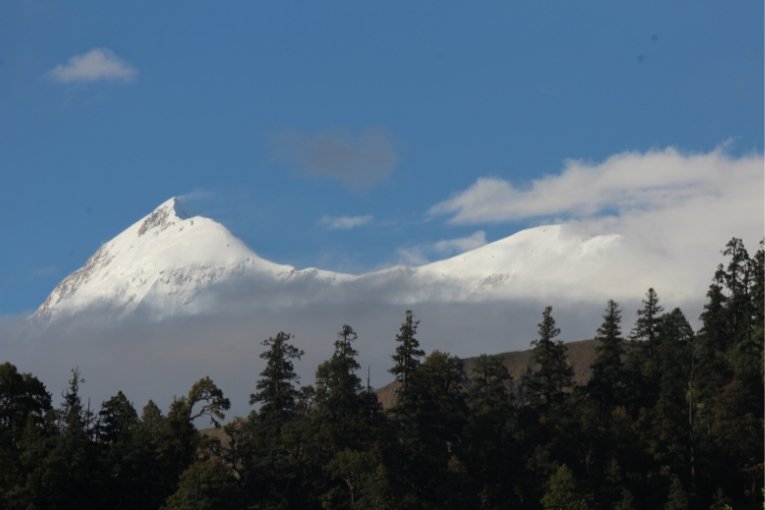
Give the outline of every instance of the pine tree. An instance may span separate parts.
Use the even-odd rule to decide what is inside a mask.
[[[218,457],[210,457],[197,460],[184,471],[180,478],[177,491],[168,498],[160,510],[231,510],[243,508],[237,488],[236,481],[231,468]]]
[[[261,403],[259,415],[263,420],[271,422],[279,428],[294,415],[296,402],[299,392],[295,385],[298,378],[294,368],[294,360],[299,359],[305,353],[288,342],[293,337],[288,333],[280,332],[274,337],[270,337],[261,343],[269,348],[260,355],[261,359],[266,360],[266,364],[256,385],[257,392],[250,395],[250,404]]]
[[[90,441],[89,417],[87,410],[83,407],[79,392],[79,386],[83,381],[78,368],[74,368],[67,391],[63,394],[63,403],[60,412],[60,430],[55,441],[55,446],[48,457],[42,477],[46,480],[47,488],[45,507],[54,508],[89,507],[97,506],[99,497],[98,484],[101,473],[97,470],[93,446]]]
[[[0,364],[0,440],[4,439],[12,443],[20,437],[29,418],[37,425],[42,425],[46,414],[51,408],[51,396],[46,389],[44,384],[31,374],[20,374],[16,367],[8,362]]]
[[[673,477],[671,482],[667,500],[664,506],[664,510],[688,510],[689,506],[688,496],[681,482],[678,477]]]
[[[400,471],[396,474],[408,502],[400,507],[413,508],[466,508],[472,506],[462,499],[465,495],[461,489],[463,462],[459,455],[462,449],[462,442],[467,415],[464,364],[459,358],[434,350],[411,376],[407,390],[395,407],[395,417],[397,421],[400,453]]]
[[[728,299],[723,292],[723,287],[716,283],[711,284],[707,293],[707,302],[701,315],[702,327],[700,334],[702,338],[702,345],[700,351],[700,355],[703,361],[713,364],[717,354],[722,354],[729,346],[733,336],[730,327],[730,323],[728,315]]]
[[[659,297],[653,288],[649,288],[642,302],[642,308],[637,311],[637,319],[630,336],[630,342],[626,345],[627,355],[625,366],[628,384],[627,404],[632,414],[637,414],[640,408],[651,407],[657,398],[660,374],[660,362],[654,357],[659,339],[663,308],[659,303]]]
[[[352,347],[358,336],[350,325],[344,325],[336,337],[334,353],[331,358],[320,365],[316,374],[315,405],[311,414],[314,439],[319,442],[315,459],[323,471],[325,484],[320,497],[324,505],[333,508],[352,508],[366,501],[376,500],[379,495],[376,474],[379,463],[374,435],[379,432],[382,417],[381,410],[374,394],[362,389],[361,380],[356,373],[360,366],[356,359],[357,351]]]
[[[316,398],[318,403],[331,413],[340,412],[336,407],[353,402],[361,391],[361,381],[356,372],[360,367],[356,357],[358,353],[353,347],[353,342],[357,341],[357,335],[351,326],[345,324],[339,333],[334,345],[335,349],[331,358],[319,366],[316,375]]]
[[[500,508],[514,503],[520,504],[516,488],[517,474],[520,470],[517,461],[519,452],[514,440],[515,426],[515,413],[512,377],[500,357],[481,355],[476,361],[471,373],[467,394],[469,413],[467,420],[465,436],[465,460],[469,472],[476,483],[475,489],[481,502],[481,508]]]
[[[538,332],[539,338],[532,342],[533,349],[530,362],[535,366],[529,380],[525,382],[527,395],[531,402],[537,405],[545,406],[561,400],[565,390],[573,386],[573,370],[567,361],[567,348],[563,342],[554,340],[560,333],[560,329],[556,327],[555,321],[552,315],[552,307],[548,306],[544,309],[542,322],[538,323]]]
[[[567,465],[563,464],[557,470],[548,480],[547,485],[547,489],[541,500],[543,510],[589,510],[592,506],[592,499],[581,491],[574,477],[572,472]]]
[[[420,359],[425,355],[424,351],[419,348],[419,343],[415,336],[419,325],[419,321],[414,321],[412,310],[407,310],[405,320],[401,325],[399,333],[396,337],[396,341],[398,345],[393,356],[394,366],[390,371],[395,377],[400,384],[399,390],[405,392],[408,387],[413,374],[420,365]]]
[[[45,440],[48,430],[48,419],[51,409],[51,397],[43,383],[30,374],[18,372],[17,367],[7,362],[0,364],[0,467],[0,508],[11,508],[16,493],[23,487],[29,474],[42,464],[30,450],[44,450]]]
[[[108,507],[117,510],[123,510],[156,508],[161,501],[157,494],[164,496],[164,492],[157,489],[159,467],[156,458],[155,443],[145,434],[134,408],[125,395],[121,392],[104,402],[99,413],[96,428],[96,439],[98,448],[100,471],[104,474],[103,489],[103,500]]]
[[[695,370],[695,333],[680,309],[676,308],[669,313],[664,315],[660,325],[655,358],[656,366],[655,376],[658,380],[658,392],[650,425],[653,431],[649,438],[655,458],[665,465],[672,466],[675,472],[690,475],[691,479],[695,476],[693,425],[695,418],[696,397]]]
[[[112,444],[130,434],[133,428],[138,426],[138,417],[134,408],[122,391],[118,391],[117,395],[104,402],[98,414],[98,421],[96,427],[96,435],[99,442],[107,445]]]
[[[621,312],[616,301],[609,300],[601,325],[598,329],[596,339],[600,342],[596,348],[597,356],[592,365],[592,375],[588,385],[589,392],[609,410],[623,402],[625,396],[624,341],[621,335]]]
[[[762,342],[763,330],[763,326],[765,326],[765,240],[761,240],[759,244],[759,248],[753,257],[749,260],[749,272],[751,276],[752,285],[750,290],[751,308],[753,313],[752,322],[755,329],[755,337],[759,337]]]
[[[748,254],[742,240],[738,238],[732,238],[726,245],[723,255],[730,257],[727,268],[721,272],[722,279],[730,293],[732,327],[733,333],[737,339],[751,338],[752,330],[752,313],[750,299],[750,291],[752,280],[752,268]]]
[[[657,340],[661,314],[664,308],[659,303],[659,296],[653,288],[649,288],[645,298],[642,302],[643,308],[637,312],[638,318],[632,331],[631,336],[631,340],[643,340],[647,342],[649,350],[653,348],[653,344]]]
[[[307,471],[317,464],[313,459],[305,459],[306,430],[304,417],[300,414],[301,391],[296,386],[298,378],[293,362],[303,356],[303,351],[290,343],[292,335],[280,331],[275,337],[271,337],[261,342],[267,349],[259,356],[267,362],[256,385],[257,392],[250,395],[250,404],[260,404],[260,410],[252,413],[245,425],[246,435],[241,443],[242,457],[242,478],[240,482],[247,494],[257,495],[257,504],[263,508],[300,508],[306,506],[308,498],[313,494],[308,486]]]

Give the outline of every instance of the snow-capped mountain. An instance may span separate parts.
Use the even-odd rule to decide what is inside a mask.
[[[532,228],[451,258],[416,267],[397,266],[361,275],[351,275],[310,268],[302,270],[263,259],[220,224],[208,218],[186,215],[175,198],[171,198],[97,250],[81,268],[64,279],[51,293],[35,313],[36,318],[51,319],[99,308],[108,309],[110,314],[125,315],[139,311],[153,318],[209,312],[235,304],[241,308],[282,308],[313,302],[352,303],[367,298],[391,303],[454,302],[531,298],[540,299],[559,298],[603,300],[610,297],[640,296],[656,275],[650,272],[641,278],[640,261],[629,261],[623,238],[617,234],[589,236],[578,233],[569,227],[555,225]]]
[[[55,288],[35,313],[36,317],[48,318],[59,315],[70,315],[91,307],[111,308],[123,315],[141,307],[153,316],[161,317],[181,312],[192,313],[199,311],[199,295],[211,287],[243,276],[260,281],[289,280],[307,276],[332,281],[347,276],[339,274],[311,269],[298,271],[292,266],[273,263],[260,257],[232,234],[222,225],[208,218],[187,215],[181,208],[176,198],[171,198],[98,249],[87,261],[84,266],[67,277]]]

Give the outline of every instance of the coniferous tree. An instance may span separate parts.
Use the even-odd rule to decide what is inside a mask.
[[[44,384],[31,374],[25,373],[19,373],[17,367],[8,362],[0,364],[0,438],[11,443],[15,442],[21,435],[29,419],[37,425],[43,425],[46,413],[51,409],[51,397]]]
[[[162,420],[157,448],[158,461],[162,466],[161,471],[162,481],[160,485],[165,494],[162,500],[177,490],[177,485],[181,475],[194,461],[200,448],[206,445],[206,440],[199,432],[194,424],[195,420],[204,416],[208,417],[213,425],[218,425],[218,420],[222,420],[230,406],[229,400],[225,398],[222,392],[208,376],[196,381],[186,396],[174,400],[167,415]]]
[[[664,510],[688,510],[689,504],[688,496],[684,488],[682,483],[678,477],[673,477],[671,482],[667,500],[664,506]]]
[[[74,368],[67,391],[63,394],[63,401],[60,413],[60,429],[55,441],[55,445],[48,458],[40,480],[42,484],[38,491],[45,495],[43,506],[50,508],[92,507],[98,504],[98,486],[100,474],[96,469],[94,452],[90,439],[89,420],[88,411],[83,407],[79,392],[79,386],[83,381],[78,368]]]
[[[317,405],[322,412],[322,418],[338,425],[346,424],[349,417],[359,410],[359,395],[361,391],[361,381],[356,372],[360,367],[356,359],[357,351],[353,348],[353,344],[357,339],[357,335],[350,326],[344,325],[339,333],[334,345],[335,349],[331,358],[319,366],[316,373],[316,393],[315,397]]]
[[[400,508],[452,508],[469,507],[470,496],[463,493],[461,472],[465,469],[463,461],[460,457],[467,413],[464,366],[462,361],[445,353],[433,351],[411,376],[403,400],[397,404],[395,417],[398,425],[401,462],[398,481],[403,494]]]
[[[567,348],[563,342],[554,340],[560,333],[552,316],[552,307],[548,306],[544,309],[542,321],[538,325],[538,332],[539,338],[532,342],[533,349],[530,362],[535,366],[530,377],[525,383],[527,396],[534,405],[546,406],[562,399],[565,390],[573,386],[573,370],[567,361]]]
[[[419,321],[414,321],[412,310],[407,310],[405,318],[396,337],[397,347],[393,356],[394,366],[390,371],[395,377],[400,384],[399,389],[404,392],[407,390],[412,376],[421,363],[420,360],[425,354],[423,350],[419,348],[419,343],[416,337],[417,329],[419,325]]]
[[[723,255],[730,257],[726,269],[719,268],[718,272],[730,293],[730,298],[732,302],[731,315],[731,326],[734,336],[738,339],[751,338],[753,331],[751,302],[750,295],[752,280],[752,265],[747,251],[741,239],[733,237],[726,245]]]
[[[241,496],[237,489],[236,482],[232,470],[222,459],[215,457],[207,457],[196,461],[183,472],[180,478],[177,491],[168,498],[160,510],[232,510],[242,508]]]
[[[269,348],[260,355],[261,359],[266,360],[266,364],[256,385],[257,392],[250,395],[250,404],[262,404],[258,414],[261,419],[272,423],[278,428],[294,415],[296,402],[299,392],[295,385],[297,378],[294,368],[294,360],[299,359],[303,355],[303,351],[288,343],[293,336],[288,333],[280,332],[274,337],[270,337],[261,343]]]
[[[641,408],[650,408],[657,398],[660,375],[660,361],[655,358],[655,353],[659,339],[662,313],[664,309],[659,303],[659,296],[653,288],[649,288],[642,302],[642,308],[637,311],[637,319],[630,335],[630,341],[627,345],[626,374],[628,385],[631,389],[627,394],[626,402],[632,414],[636,415]]]
[[[380,462],[378,446],[373,435],[378,434],[382,417],[376,396],[362,389],[361,381],[356,372],[360,367],[356,359],[357,353],[353,346],[358,337],[351,326],[344,325],[338,335],[334,345],[335,349],[331,358],[319,366],[316,375],[315,403],[312,418],[314,439],[318,441],[319,461],[325,474],[325,481],[329,481],[321,497],[324,505],[334,508],[354,508],[362,504],[367,505],[380,499],[377,471]]]
[[[624,353],[625,355],[624,341],[621,335],[621,312],[616,301],[609,300],[601,325],[598,329],[596,339],[600,342],[596,348],[597,356],[591,367],[592,372],[588,387],[591,394],[609,410],[617,405],[622,404],[625,396]]]
[[[653,432],[650,443],[657,459],[661,464],[670,466],[692,486],[695,474],[693,454],[693,432],[695,388],[694,353],[695,333],[680,309],[677,308],[662,317],[656,355],[658,366],[659,389],[651,423]]]
[[[119,391],[116,395],[103,403],[101,409],[98,414],[98,420],[96,426],[96,434],[98,442],[108,445],[114,443],[130,433],[131,430],[138,425],[138,417],[134,408],[122,391]]]
[[[261,342],[267,349],[260,356],[266,364],[256,385],[257,392],[250,395],[250,404],[260,404],[260,409],[252,414],[246,426],[248,438],[242,445],[243,469],[246,474],[241,483],[247,496],[255,499],[262,508],[294,508],[307,507],[307,502],[312,494],[306,485],[307,477],[305,472],[313,464],[305,461],[303,448],[305,431],[299,411],[301,392],[296,386],[298,378],[293,362],[303,356],[303,351],[290,343],[292,335],[280,331],[275,337],[271,337]]]
[[[587,494],[583,493],[573,475],[573,473],[567,465],[563,464],[557,470],[549,479],[546,485],[546,491],[541,500],[543,510],[588,510],[592,508],[592,500]]]
[[[699,337],[697,353],[699,369],[705,376],[700,385],[700,391],[707,393],[718,391],[730,377],[731,371],[730,363],[725,354],[733,342],[733,338],[728,315],[728,300],[719,284],[711,284],[707,293],[707,302],[701,315],[702,327],[699,333]]]
[[[512,377],[500,357],[481,355],[476,361],[470,377],[467,393],[467,399],[469,411],[465,432],[465,460],[470,474],[475,484],[475,489],[482,508],[504,508],[521,502],[518,498],[519,487],[515,486],[519,469],[517,460],[520,453],[514,441],[515,425],[515,413]]]
[[[18,372],[17,367],[7,362],[0,365],[0,467],[0,508],[10,508],[15,499],[23,497],[23,488],[29,475],[41,464],[38,456],[31,453],[44,450],[46,437],[50,433],[49,420],[51,409],[51,397],[43,383],[31,374]]]
[[[660,318],[664,308],[659,303],[659,296],[653,288],[649,288],[642,302],[643,308],[638,310],[636,322],[631,334],[631,339],[636,340],[642,340],[647,342],[650,357],[650,350],[658,337],[659,331]]]
[[[765,325],[765,241],[761,240],[759,244],[759,248],[753,257],[749,260],[749,272],[751,276],[752,286],[749,293],[751,299],[752,321],[755,337],[762,342],[763,328]]]
[[[165,417],[151,400],[139,417],[122,391],[103,403],[95,419],[80,394],[80,374],[74,370],[59,410],[53,410],[45,386],[31,374],[20,374],[10,363],[0,364],[0,508],[264,508],[431,509],[454,508],[684,508],[761,508],[763,491],[762,382],[763,249],[750,258],[740,240],[734,238],[725,247],[726,262],[719,266],[709,290],[697,336],[679,308],[664,314],[654,290],[647,293],[630,343],[621,340],[619,306],[609,301],[598,333],[597,354],[587,387],[571,387],[570,367],[549,307],[545,310],[519,398],[514,398],[510,375],[499,357],[482,356],[468,365],[469,381],[461,359],[437,351],[424,359],[416,339],[417,323],[409,312],[399,332],[393,372],[399,385],[396,404],[387,414],[381,410],[374,394],[360,384],[354,329],[344,325],[336,340],[334,354],[317,369],[316,386],[297,389],[293,363],[301,352],[289,344],[289,335],[267,340],[266,364],[253,399],[260,409],[225,426],[225,440],[195,428],[201,418],[217,426],[224,420],[229,402],[209,378],[200,379],[185,396],[175,399]]]

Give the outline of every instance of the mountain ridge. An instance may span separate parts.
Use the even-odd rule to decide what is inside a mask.
[[[172,197],[101,246],[82,267],[62,280],[34,313],[35,318],[49,321],[61,316],[73,316],[95,307],[112,309],[112,314],[126,316],[138,310],[155,319],[208,312],[228,301],[234,293],[242,307],[282,307],[315,301],[348,302],[369,298],[408,305],[420,302],[460,302],[569,295],[574,298],[592,291],[592,283],[605,268],[611,267],[624,241],[619,234],[587,236],[560,225],[533,227],[446,259],[417,266],[395,266],[356,275],[310,267],[301,269],[262,258],[221,224],[209,218],[187,214],[177,198]],[[618,287],[623,279],[606,278],[596,298],[601,301],[601,293],[619,297]]]

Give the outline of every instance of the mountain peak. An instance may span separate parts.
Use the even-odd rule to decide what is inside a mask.
[[[86,261],[85,265],[60,282],[35,314],[40,317],[49,317],[55,312],[75,311],[92,305],[113,306],[127,313],[147,300],[166,304],[169,308],[192,301],[199,290],[215,282],[234,278],[242,272],[248,272],[271,276],[292,271],[293,267],[275,264],[259,257],[222,225],[208,218],[190,215],[184,211],[177,197],[171,197],[147,215],[104,244]]]
[[[139,236],[145,235],[148,231],[153,230],[157,233],[173,225],[178,221],[186,220],[190,217],[181,207],[177,197],[171,197],[160,205],[145,218],[138,231]]]

